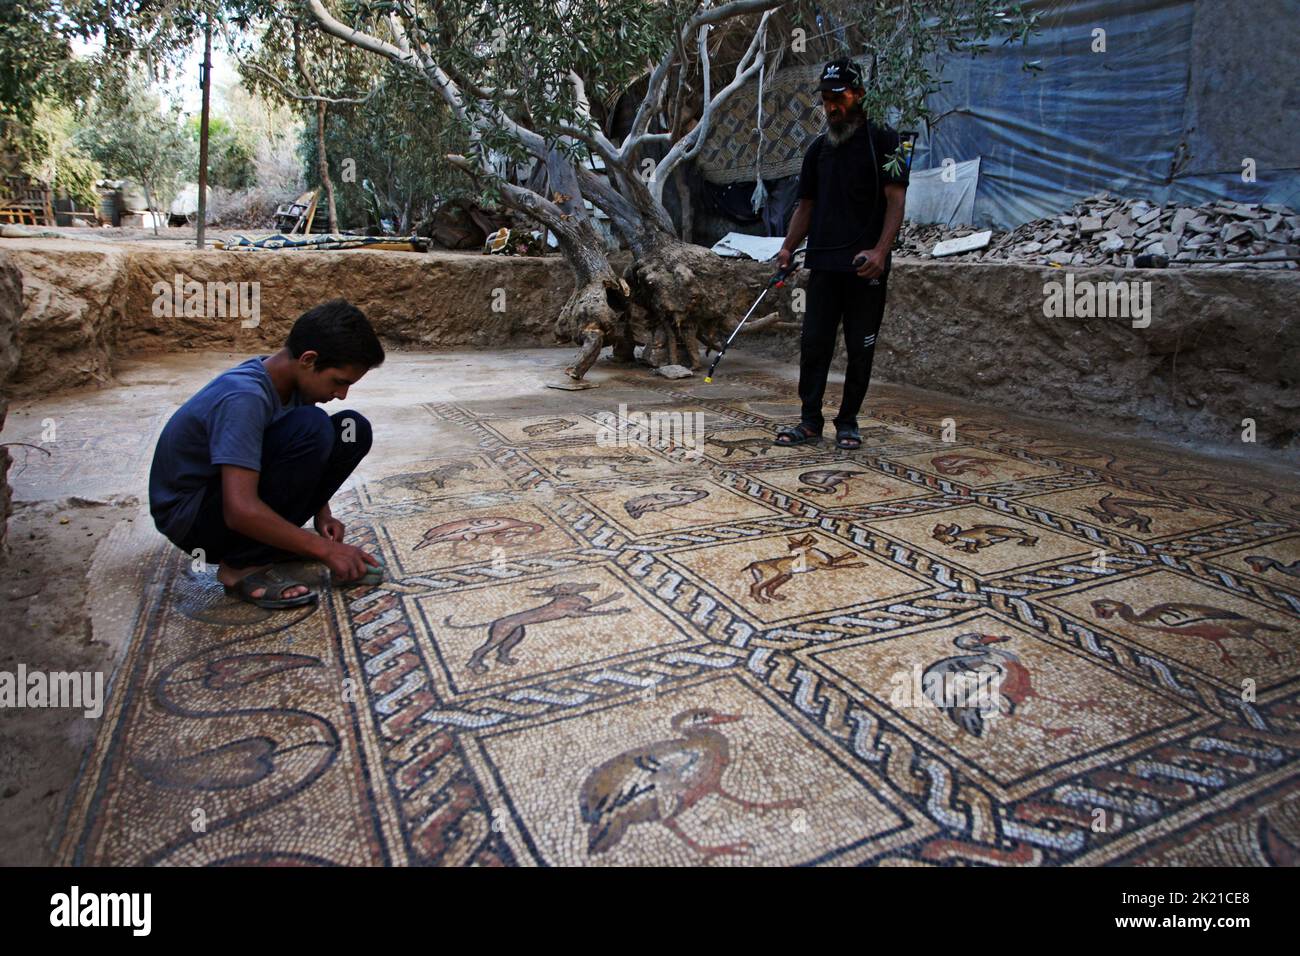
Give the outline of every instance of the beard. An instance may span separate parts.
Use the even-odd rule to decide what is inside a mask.
[[[844,120],[837,122],[827,121],[827,137],[831,146],[838,146],[852,137],[865,120],[862,113],[856,109],[849,112]]]

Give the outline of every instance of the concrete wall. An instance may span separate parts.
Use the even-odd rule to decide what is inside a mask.
[[[1280,449],[1300,462],[1300,323],[1293,320],[1300,295],[1300,274],[1295,271],[1052,269],[1031,266],[900,261],[890,280],[890,305],[878,344],[876,377],[1038,415],[1276,457]],[[64,240],[5,240],[1,247],[25,276],[19,335],[23,356],[12,384],[13,394],[27,396],[108,380],[115,355],[193,348],[262,352],[279,346],[296,315],[322,300],[342,294],[363,309],[389,344],[417,349],[554,345],[553,322],[572,285],[562,260],[384,252],[262,253],[201,252]],[[1135,329],[1128,318],[1051,318],[1044,314],[1047,284],[1063,281],[1072,270],[1077,294],[1090,282],[1145,282],[1151,310],[1149,327]],[[156,316],[155,282],[172,286],[178,273],[184,281],[259,282],[260,323],[246,328],[240,317]],[[737,261],[732,282],[714,292],[739,318],[761,289],[770,266]],[[789,362],[799,353],[797,332],[744,334],[735,346]],[[1242,445],[1244,418],[1255,419],[1257,445]],[[789,319],[791,296],[782,291],[777,301]]]

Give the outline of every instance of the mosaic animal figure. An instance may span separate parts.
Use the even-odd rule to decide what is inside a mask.
[[[473,461],[456,461],[438,467],[425,472],[395,476],[384,480],[385,483],[390,482],[417,492],[428,493],[433,489],[440,490],[444,489],[448,481],[460,473],[477,466]]]
[[[990,478],[994,475],[988,466],[1002,464],[999,460],[960,453],[952,453],[931,458],[931,464],[939,474],[952,477],[962,476],[968,473],[973,473],[980,478]]]
[[[1141,513],[1135,508],[1153,509],[1157,508],[1181,512],[1186,510],[1185,505],[1113,497],[1113,493],[1108,491],[1098,502],[1096,507],[1084,507],[1083,510],[1094,517],[1102,524],[1115,524],[1121,529],[1134,529],[1142,533],[1150,533],[1152,517]]]
[[[616,474],[624,474],[619,466],[643,465],[651,463],[649,457],[630,454],[620,455],[578,455],[560,456],[551,460],[552,468],[556,476],[567,479],[571,476],[567,473],[572,469],[586,470],[604,467],[609,469]]]
[[[523,433],[533,438],[554,434],[571,429],[577,425],[576,421],[561,418],[558,418],[532,424],[522,428]]]
[[[1262,638],[1255,635],[1257,631],[1284,633],[1282,627],[1258,621],[1229,610],[1213,606],[1192,603],[1168,602],[1154,605],[1139,614],[1128,603],[1112,600],[1095,600],[1091,604],[1095,617],[1106,619],[1118,615],[1122,620],[1144,629],[1209,641],[1220,651],[1222,663],[1235,664],[1235,660],[1224,647],[1222,642],[1229,639],[1241,640],[1257,644],[1264,648],[1270,661],[1276,661],[1281,654]]]
[[[635,520],[650,512],[665,511],[671,508],[682,507],[708,497],[709,491],[696,489],[684,484],[674,484],[669,492],[650,493],[632,498],[624,502],[624,509],[630,517]]]
[[[693,850],[709,858],[721,855],[743,855],[752,848],[745,842],[711,846],[702,844],[685,833],[676,818],[710,793],[750,811],[791,808],[801,804],[796,800],[765,802],[750,801],[730,793],[722,787],[722,777],[730,762],[729,742],[718,726],[744,719],[705,708],[684,710],[671,719],[671,728],[677,736],[625,751],[594,768],[583,782],[579,797],[581,818],[588,826],[588,854],[604,854],[618,845],[630,827],[640,824],[658,823]]]
[[[986,676],[991,668],[999,675],[998,684],[1004,668],[988,646],[1008,639],[968,632],[954,639],[953,644],[967,653],[942,659],[931,664],[924,672],[922,678],[922,693],[930,702],[943,711],[950,720],[965,733],[978,738],[982,736],[988,719],[998,714],[1001,710],[978,706],[986,701],[955,700],[947,689],[963,681],[967,687],[986,682]]]
[[[606,615],[629,613],[629,608],[594,609],[622,597],[622,592],[617,592],[595,602],[583,592],[598,590],[601,585],[566,582],[539,589],[531,589],[533,594],[552,599],[543,604],[498,618],[487,624],[460,625],[452,623],[450,614],[445,619],[443,625],[458,629],[488,628],[488,635],[483,644],[474,650],[468,659],[467,666],[471,673],[482,675],[489,671],[484,659],[493,652],[499,664],[510,665],[518,663],[510,654],[525,639],[527,626],[571,618],[587,618]]]
[[[452,543],[453,553],[461,543],[472,543],[481,539],[496,544],[513,544],[542,532],[543,526],[537,523],[501,516],[482,516],[449,521],[429,529],[425,532],[421,541],[415,544],[413,551],[444,543]]]
[[[1246,563],[1255,573],[1262,574],[1271,569],[1288,576],[1300,579],[1300,559],[1285,565],[1270,557],[1262,555],[1250,555],[1245,558]]]
[[[1015,653],[994,646],[1011,642],[1011,637],[987,634],[967,633],[954,638],[953,645],[969,653],[944,659],[930,666],[923,677],[923,694],[947,713],[950,720],[966,733],[981,737],[989,719],[1003,713],[1043,732],[1049,738],[1078,733],[1078,727],[1050,727],[1029,719],[1021,712],[1026,702],[1038,699],[1053,703],[1065,709],[1093,711],[1103,707],[1102,703],[1094,698],[1076,701],[1049,696],[1034,689],[1032,672]],[[943,692],[943,679],[951,675],[976,675],[988,669],[997,670],[999,678],[985,683],[997,696],[994,708],[971,706],[969,701],[958,701],[955,706]],[[975,704],[988,703],[977,698]]]
[[[761,603],[770,603],[774,600],[784,601],[787,597],[774,593],[797,574],[821,570],[831,570],[864,566],[862,562],[852,562],[858,555],[851,551],[835,556],[814,546],[816,540],[811,533],[799,536],[787,536],[789,554],[775,558],[763,559],[752,562],[743,570],[753,578],[748,595]]]
[[[932,532],[933,539],[968,553],[976,553],[982,549],[1014,539],[1020,547],[1035,547],[1039,539],[1024,530],[1005,526],[983,525],[975,525],[965,529],[956,523],[945,524],[941,523],[936,525]]]
[[[708,443],[724,449],[722,457],[729,458],[735,452],[743,451],[752,457],[765,455],[770,448],[774,447],[771,440],[765,436],[748,438],[732,439],[711,438]]]
[[[838,498],[844,498],[849,490],[849,483],[852,479],[868,477],[867,473],[852,470],[834,469],[819,469],[801,473],[798,477],[800,484],[799,491],[814,494],[831,494],[838,490]]]

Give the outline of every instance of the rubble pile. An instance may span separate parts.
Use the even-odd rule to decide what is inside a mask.
[[[1000,261],[1063,266],[1113,265],[1132,268],[1139,256],[1153,256],[1155,265],[1186,263],[1199,267],[1296,269],[1300,255],[1300,216],[1284,204],[1251,204],[1220,200],[1198,206],[1183,206],[1173,202],[1161,204],[1141,199],[1119,199],[1102,192],[1078,202],[1067,214],[1028,222],[1008,232],[994,232],[986,246],[949,257],[959,261]],[[905,223],[895,248],[898,255],[931,259],[936,242],[975,234],[981,230]],[[1235,262],[1246,257],[1278,257],[1271,261]]]

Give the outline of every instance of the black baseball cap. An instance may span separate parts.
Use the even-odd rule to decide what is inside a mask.
[[[838,93],[850,88],[863,89],[862,76],[860,68],[852,59],[838,59],[825,64],[818,87],[819,91]]]

